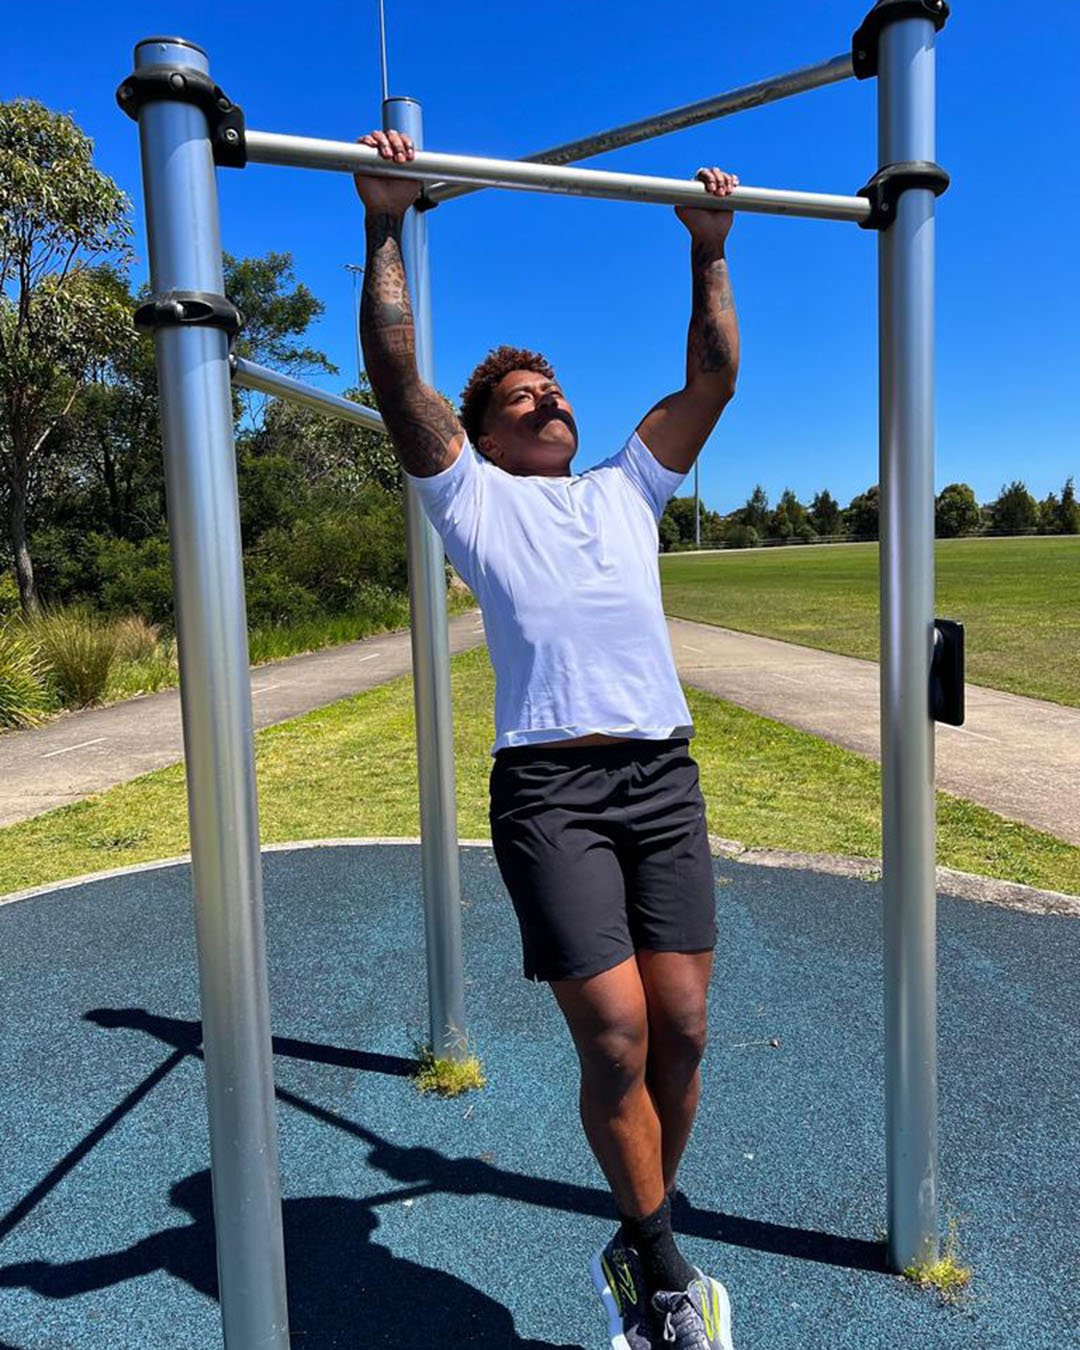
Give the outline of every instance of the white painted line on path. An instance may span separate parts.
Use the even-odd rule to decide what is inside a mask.
[[[948,730],[958,732],[992,743],[1001,743],[999,738],[976,732],[964,726],[953,726],[949,724],[942,724],[948,727]]]
[[[280,682],[274,684],[256,687],[257,686],[252,686],[251,694],[259,694],[283,687],[284,687],[284,682]]]
[[[357,658],[356,663],[359,663],[380,657],[383,653],[379,652],[361,658]]]
[[[688,644],[682,644],[682,650],[691,651],[701,654],[705,654],[703,649],[697,648]]]
[[[100,737],[72,746],[59,749],[43,754],[41,758],[48,758],[71,752],[104,742],[108,738],[104,737]]]

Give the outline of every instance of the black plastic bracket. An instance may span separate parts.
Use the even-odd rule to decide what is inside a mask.
[[[929,18],[934,22],[936,31],[940,31],[949,16],[949,5],[943,0],[878,0],[853,36],[852,45],[852,62],[855,76],[859,79],[875,77],[878,73],[878,45],[881,30],[892,22],[912,18]]]
[[[950,185],[950,175],[939,165],[931,161],[906,161],[884,166],[856,195],[869,199],[872,209],[867,218],[859,222],[861,228],[882,230],[888,228],[896,217],[897,200],[904,191],[911,188],[928,188],[934,192],[935,197],[940,196]]]
[[[964,627],[960,621],[935,618],[933,654],[931,662],[929,696],[931,720],[955,726],[963,725],[965,718],[964,681]]]
[[[193,326],[221,328],[228,336],[231,344],[243,323],[241,312],[223,295],[206,292],[173,290],[152,297],[137,308],[134,315],[134,325],[139,332],[152,334],[159,328],[169,326]]]
[[[172,99],[189,103],[199,108],[207,117],[214,160],[219,166],[242,168],[247,164],[244,115],[242,108],[232,102],[208,76],[194,69],[163,64],[143,68],[132,73],[120,85],[116,94],[117,103],[123,111],[136,121],[140,109],[148,102]]]

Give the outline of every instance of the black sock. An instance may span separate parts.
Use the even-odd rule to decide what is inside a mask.
[[[671,1195],[667,1192],[663,1202],[654,1213],[637,1219],[620,1215],[624,1240],[637,1251],[641,1259],[646,1289],[649,1296],[660,1290],[672,1291],[685,1289],[695,1277],[694,1269],[682,1256],[675,1245],[671,1224]]]

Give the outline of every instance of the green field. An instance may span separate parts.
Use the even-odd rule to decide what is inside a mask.
[[[1080,537],[1041,537],[947,540],[936,543],[937,615],[962,620],[965,624],[967,679],[972,683],[1080,707]],[[687,553],[662,555],[660,569],[666,614],[762,635],[853,656],[876,659],[879,653],[877,544],[733,550],[702,555]]]
[[[754,846],[871,857],[879,855],[880,771],[876,764],[809,735],[749,713],[694,689],[685,691],[697,733],[690,747],[700,766],[710,832]],[[408,675],[255,735],[263,842],[351,836],[417,836],[419,832],[412,680]],[[0,895],[71,876],[181,854],[189,848],[183,770],[177,764],[83,801],[0,831]],[[945,794],[938,794],[939,862],[955,868],[1069,893],[1080,893],[1080,849]],[[451,659],[459,837],[489,838],[488,805],[494,678],[486,647],[480,646]],[[813,881],[808,878],[804,893],[812,903]]]

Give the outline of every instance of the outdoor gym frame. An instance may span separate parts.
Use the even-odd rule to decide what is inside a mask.
[[[881,666],[888,1260],[895,1270],[935,1256],[938,1250],[934,718],[958,720],[963,668],[933,616],[933,276],[935,199],[949,179],[934,162],[934,49],[949,8],[940,0],[878,0],[853,38],[852,53],[515,162],[423,152],[421,107],[411,99],[385,99],[383,125],[411,135],[419,153],[406,167],[389,163],[367,146],[246,130],[242,112],[210,78],[206,52],[182,38],[147,38],[135,47],[135,67],[116,97],[139,125],[152,295],[135,317],[139,328],[153,333],[158,371],[175,592],[220,1294],[225,1343],[230,1350],[287,1350],[288,1335],[245,609],[230,380],[378,429],[379,414],[229,355],[241,318],[224,296],[215,167],[253,162],[423,178],[425,193],[406,219],[404,239],[421,377],[434,385],[426,209],[463,191],[494,187],[843,220],[879,231]],[[567,162],[841,80],[878,77],[878,172],[856,196],[842,196],[741,187],[722,200],[710,197],[701,183],[564,167]],[[431,1041],[437,1056],[462,1054],[465,1032],[458,855],[443,548],[407,478],[405,491]],[[941,648],[952,661],[951,711],[929,690]]]

